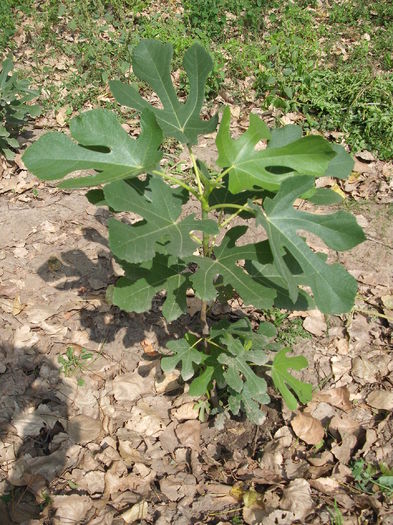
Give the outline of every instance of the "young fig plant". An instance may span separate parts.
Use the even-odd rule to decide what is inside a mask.
[[[311,385],[303,383],[290,373],[307,367],[307,360],[302,356],[289,356],[290,348],[280,348],[274,341],[276,333],[273,325],[263,322],[255,332],[247,316],[232,323],[225,319],[214,325],[209,318],[209,310],[215,301],[234,296],[262,311],[275,306],[282,309],[301,309],[318,308],[324,313],[342,313],[352,309],[357,288],[356,280],[338,263],[329,263],[326,255],[310,248],[303,232],[319,236],[328,247],[337,251],[349,250],[364,240],[364,233],[352,215],[343,211],[324,214],[301,211],[296,204],[302,199],[318,206],[337,203],[341,197],[330,189],[316,187],[316,179],[327,176],[346,178],[352,170],[353,161],[343,148],[315,135],[303,136],[300,128],[293,125],[271,130],[257,115],[251,113],[248,130],[236,138],[232,138],[230,108],[224,108],[216,137],[218,156],[215,166],[207,166],[194,155],[193,148],[200,136],[217,131],[218,115],[207,119],[201,114],[206,80],[213,66],[211,56],[196,43],[185,53],[183,65],[189,79],[189,94],[186,100],[179,99],[171,77],[172,46],[155,40],[143,40],[132,52],[133,71],[140,80],[146,82],[161,100],[161,108],[151,105],[133,86],[116,81],[110,83],[113,96],[121,104],[141,112],[141,133],[135,141],[124,131],[115,115],[108,110],[96,109],[83,113],[70,121],[71,137],[55,132],[47,133],[30,146],[23,157],[26,167],[41,180],[61,180],[61,188],[95,187],[87,192],[87,199],[98,206],[107,206],[114,215],[108,222],[110,247],[114,257],[124,270],[111,292],[111,302],[126,311],[139,313],[150,309],[154,295],[166,291],[161,312],[169,323],[187,312],[187,294],[191,289],[201,302],[199,334],[189,332],[181,339],[166,344],[170,354],[162,358],[162,367],[165,372],[179,367],[184,381],[192,380],[189,392],[193,397],[213,393],[216,406],[236,414],[242,411],[255,423],[260,424],[264,417],[261,405],[268,403],[266,372],[290,409],[311,399]],[[189,154],[194,176],[183,176],[173,169],[164,169],[162,143],[168,136],[178,141]],[[251,219],[266,232],[262,238],[246,236],[248,227],[243,218]],[[131,225],[116,218],[117,212],[132,212],[142,218]],[[186,214],[188,201],[199,204],[199,214]],[[67,177],[79,170],[94,170],[90,175]],[[255,148],[263,140],[265,147]]]

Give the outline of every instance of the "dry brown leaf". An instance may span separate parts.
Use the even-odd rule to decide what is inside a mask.
[[[64,127],[66,125],[66,121],[68,108],[67,106],[63,106],[57,113],[56,116],[56,120],[60,127]]]
[[[141,341],[141,345],[144,353],[150,357],[156,357],[160,354],[158,353],[153,342],[148,339],[145,339]]]
[[[71,438],[75,443],[82,444],[86,444],[93,441],[98,438],[101,432],[102,428],[100,421],[91,417],[80,414],[70,419],[67,426],[67,431]]]
[[[383,305],[388,309],[393,310],[393,295],[385,295],[381,297],[381,298]]]
[[[37,333],[32,332],[29,325],[22,325],[15,330],[14,339],[14,349],[20,349],[25,348],[23,349],[31,348],[39,341],[39,337]]]
[[[295,433],[300,439],[304,441],[308,444],[314,445],[319,443],[323,440],[325,431],[320,421],[316,419],[309,414],[305,413],[298,413],[291,422],[291,425]]]
[[[335,381],[337,387],[341,387],[353,382],[353,380],[349,373],[351,369],[352,363],[352,359],[348,356],[344,356],[333,356],[331,359],[331,366]]]
[[[321,336],[325,335],[327,330],[327,326],[324,315],[318,310],[312,310],[307,312],[307,316],[303,323],[303,328],[309,332],[316,336]]]
[[[63,525],[66,523],[83,523],[88,513],[92,506],[91,500],[86,496],[74,494],[69,495],[58,495],[51,497],[51,508],[55,513],[53,520],[53,525]]]
[[[154,385],[156,393],[159,394],[168,393],[178,389],[180,385],[178,381],[180,374],[180,370],[175,370],[165,374],[160,379],[156,379]]]
[[[340,387],[324,391],[318,392],[313,396],[313,400],[318,401],[322,401],[340,409],[347,411],[351,409],[352,405],[350,401],[350,395],[347,387]]]
[[[145,501],[141,501],[132,506],[131,508],[121,514],[120,517],[128,524],[133,523],[138,520],[146,519],[148,511],[148,503]]]
[[[198,418],[198,409],[195,408],[195,403],[193,402],[188,402],[175,409],[171,410],[171,416],[180,421],[189,420],[193,420]]]
[[[12,314],[15,316],[19,315],[24,309],[26,305],[21,302],[20,300],[20,296],[18,294],[14,299],[13,303]]]
[[[375,390],[368,395],[366,399],[367,404],[372,407],[380,410],[393,411],[393,392],[384,390]]]
[[[333,463],[334,458],[330,451],[325,450],[320,456],[308,457],[307,460],[310,464],[316,467],[320,467],[325,465],[329,463]]]
[[[375,157],[374,156],[371,152],[364,150],[365,151],[361,151],[356,154],[356,157],[366,162],[370,162],[375,161]]]
[[[275,450],[281,450],[281,449],[290,447],[292,443],[293,437],[293,436],[288,426],[284,426],[277,430],[278,431],[274,434],[275,444]]]
[[[172,501],[177,501],[185,496],[194,497],[197,489],[196,481],[195,477],[187,473],[181,472],[175,475],[170,475],[160,480],[160,487],[161,491],[166,497]]]
[[[362,384],[373,383],[378,382],[378,367],[370,361],[370,360],[363,356],[357,356],[352,361],[352,375],[356,380]]]
[[[145,403],[139,403],[138,406],[134,406],[131,411],[130,419],[127,423],[125,427],[136,432],[142,436],[156,436],[163,431],[166,426],[166,424],[162,418],[168,416],[159,409],[150,406]]]
[[[353,434],[357,435],[360,428],[360,424],[356,421],[346,414],[341,414],[343,415],[338,415],[334,416],[330,422],[329,427],[329,432],[337,437],[337,431],[342,437],[346,434]]]
[[[148,376],[142,376],[138,369],[134,372],[115,377],[112,383],[112,393],[117,401],[125,401],[130,402],[135,401],[142,396],[152,391],[154,377],[154,369],[152,369]]]
[[[173,453],[175,449],[179,446],[179,442],[174,431],[175,423],[172,422],[159,436],[159,440],[163,449],[168,452]]]
[[[341,445],[334,443],[331,448],[331,450],[334,455],[339,461],[345,465],[348,464],[352,456],[352,452],[355,447],[357,443],[357,439],[355,435],[351,434],[345,434],[342,439]]]
[[[311,496],[311,491],[310,484],[304,479],[296,479],[291,481],[288,487],[283,492],[283,496],[280,503],[280,508],[291,511],[295,514],[297,520],[299,520],[304,523],[305,518],[310,512],[314,505]]]
[[[265,522],[267,515],[266,511],[263,509],[254,509],[246,507],[244,507],[243,510],[242,515],[244,522],[248,525],[258,525]]]
[[[320,477],[322,478],[314,479],[310,480],[310,485],[315,489],[325,494],[329,495],[334,494],[340,489],[340,485],[337,480],[331,477]]]
[[[253,525],[291,525],[295,523],[299,523],[295,514],[289,511],[288,511],[278,509],[271,512],[267,515],[262,513],[264,512],[259,510],[259,515],[257,512],[255,515],[255,522],[249,522]]]
[[[366,438],[365,442],[361,451],[362,456],[364,456],[369,452],[371,448],[377,440],[378,439],[378,435],[375,429],[369,428],[371,429],[366,429]]]
[[[200,435],[201,431],[200,425],[200,421],[196,420],[189,420],[184,423],[179,425],[176,430],[176,434],[181,446],[186,447],[190,447],[196,450],[199,450]]]

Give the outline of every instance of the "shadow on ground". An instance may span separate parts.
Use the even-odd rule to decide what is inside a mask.
[[[1,367],[3,371],[1,375],[0,392],[0,518],[1,525],[28,523],[40,517],[41,512],[49,502],[48,490],[52,482],[75,462],[75,445],[78,441],[79,431],[78,425],[69,422],[67,404],[57,396],[58,388],[62,381],[59,375],[59,369],[37,348],[17,348],[10,344],[0,342]]]

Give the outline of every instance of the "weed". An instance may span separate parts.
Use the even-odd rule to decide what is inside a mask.
[[[389,498],[393,498],[393,470],[382,463],[376,466],[366,462],[362,458],[353,463],[352,468],[352,474],[356,484],[357,488],[370,495],[375,489],[379,490]]]
[[[331,525],[343,525],[343,516],[339,508],[336,500],[334,500],[334,505],[332,509],[328,507],[328,511],[330,515],[330,521]]]
[[[287,346],[291,346],[296,343],[299,338],[304,339],[309,339],[312,337],[310,333],[305,330],[302,325],[302,319],[299,318],[289,319],[289,311],[283,311],[277,308],[272,309],[268,309],[265,313],[266,319],[274,325],[278,329],[277,341],[282,344]]]
[[[62,355],[58,356],[58,361],[60,365],[60,371],[67,377],[78,375],[78,376],[85,371],[88,365],[87,361],[92,358],[93,354],[82,348],[80,352],[81,353],[77,353],[73,346],[68,346],[66,352]],[[84,381],[82,377],[78,377],[77,382],[79,386],[84,386]]]
[[[15,154],[14,150],[19,148],[19,144],[15,137],[23,126],[27,123],[29,117],[34,117],[39,115],[41,110],[40,106],[29,104],[32,100],[38,96],[38,91],[30,89],[28,80],[20,80],[15,72],[12,73],[14,65],[10,56],[1,64],[0,77],[0,153],[4,155],[8,160],[12,160]]]

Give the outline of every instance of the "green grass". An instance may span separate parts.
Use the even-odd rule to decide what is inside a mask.
[[[260,96],[265,97],[264,106],[274,105],[285,112],[298,111],[306,116],[305,126],[327,131],[336,130],[344,132],[347,141],[354,150],[370,149],[386,160],[393,154],[393,74],[391,69],[393,52],[393,7],[386,2],[380,6],[373,3],[354,0],[341,5],[335,5],[321,15],[316,11],[305,11],[298,5],[287,6],[286,11],[271,15],[271,29],[265,36],[265,52],[256,75],[255,86]]]
[[[266,313],[266,319],[274,325],[277,329],[277,333],[276,342],[286,346],[290,346],[296,343],[300,339],[309,339],[312,337],[310,333],[305,330],[302,326],[303,322],[301,318],[288,319],[289,312],[284,312],[277,308],[270,308]]]
[[[186,48],[197,40],[214,55],[215,68],[208,81],[208,96],[213,99],[224,88],[239,105],[243,103],[246,95],[243,80],[247,78],[257,95],[256,106],[266,108],[273,106],[285,113],[294,111],[303,113],[305,129],[315,128],[325,131],[342,131],[353,150],[369,149],[385,160],[393,156],[393,5],[390,1],[352,0],[337,2],[306,0],[200,0],[164,1],[159,4],[146,0],[46,0],[36,5],[34,0],[4,0],[0,4],[0,56],[5,53],[14,33],[27,12],[30,27],[23,26],[30,37],[24,46],[34,51],[29,61],[33,67],[34,76],[44,89],[43,106],[48,110],[63,104],[75,111],[97,104],[114,107],[107,89],[108,80],[114,78],[136,81],[130,70],[130,49],[142,38],[158,38],[174,45],[174,68],[179,67]],[[181,72],[179,79],[179,92],[187,93],[187,80]],[[57,70],[57,63],[63,64],[63,70]]]

